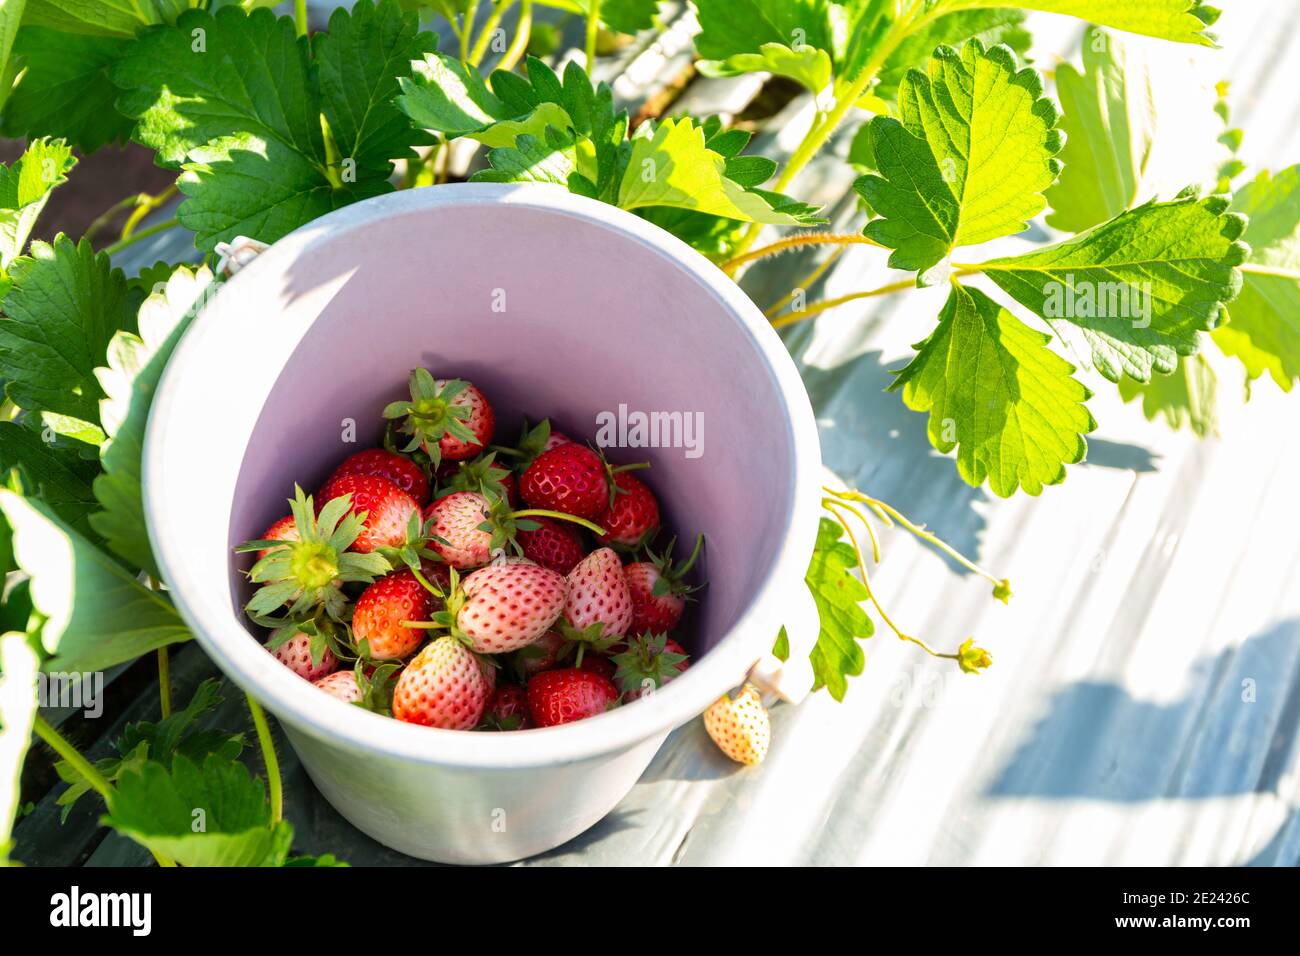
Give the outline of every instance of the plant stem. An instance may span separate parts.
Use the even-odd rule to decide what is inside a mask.
[[[110,256],[138,242],[179,225],[178,219],[173,218],[134,233],[129,237],[121,239],[102,250],[110,255]]]
[[[544,517],[576,523],[597,535],[602,536],[606,534],[606,530],[592,522],[576,516],[556,511],[544,509],[527,509],[513,512],[511,516],[515,518],[525,517]]]
[[[593,71],[596,54],[601,0],[591,0],[591,9],[586,21],[585,46],[586,68],[589,74]]]
[[[492,11],[487,20],[482,31],[474,45],[469,57],[470,66],[478,67],[485,55],[505,12],[514,4],[515,0],[495,0]]]
[[[34,721],[34,729],[39,737],[46,743],[64,760],[77,771],[107,804],[114,791],[112,784],[65,738],[38,713]],[[160,867],[174,867],[175,863],[170,858],[155,851],[149,850]]]
[[[810,273],[806,276],[788,293],[781,299],[766,309],[764,313],[767,318],[771,319],[778,315],[785,307],[791,303],[799,291],[808,289],[818,281],[826,271],[832,267],[846,250],[846,247],[838,247]]]
[[[474,24],[477,16],[480,0],[473,0],[466,12],[462,25],[462,30],[459,35],[460,43],[460,60],[468,63],[470,55],[470,45]]]
[[[121,239],[129,238],[139,224],[147,215],[177,194],[179,190],[176,184],[172,185],[154,195],[143,195],[139,197],[138,204],[124,225],[120,235]]]
[[[915,286],[915,280],[907,279],[874,289],[851,293],[835,298],[808,305],[803,310],[772,320],[773,328],[782,328],[815,316],[823,312],[855,300],[889,294]]]
[[[815,245],[832,245],[845,246],[859,244],[887,248],[863,234],[807,233],[786,238],[755,250],[735,257],[722,264],[721,268],[726,272],[731,273],[742,265],[755,260],[791,251],[798,248]]]
[[[157,649],[157,657],[160,697],[160,712],[163,719],[169,718],[172,712],[172,705],[169,666],[169,649],[165,646]]]
[[[533,0],[522,0],[516,32],[511,44],[497,65],[496,69],[510,72],[522,58],[528,47],[530,41],[533,12]]]
[[[295,30],[298,37],[305,37],[308,33],[308,12],[306,0],[294,0],[294,14]]]
[[[247,703],[257,734],[267,775],[271,809],[271,825],[274,826],[282,819],[283,805],[282,785],[277,757],[266,716],[261,707],[251,695],[246,694]]]

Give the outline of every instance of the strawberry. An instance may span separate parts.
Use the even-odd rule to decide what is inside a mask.
[[[572,439],[560,432],[553,430],[548,419],[543,419],[537,426],[530,428],[525,419],[519,439],[515,448],[505,448],[501,450],[515,459],[516,469],[525,470],[539,455],[561,445],[572,443]]]
[[[429,480],[420,466],[407,458],[382,448],[375,448],[358,452],[348,458],[336,469],[331,478],[353,475],[366,475],[386,478],[413,498],[420,506],[429,499]]]
[[[490,503],[478,492],[463,491],[450,494],[433,502],[425,512],[425,518],[430,524],[428,532],[432,537],[428,546],[453,567],[463,570],[484,565],[491,558],[492,533],[480,527],[490,518]]]
[[[606,677],[576,667],[546,671],[536,675],[529,681],[527,692],[529,710],[533,720],[540,727],[554,726],[598,715],[616,705],[619,696],[616,688]]]
[[[420,511],[416,500],[388,479],[372,475],[345,475],[328,480],[322,488],[319,496],[322,506],[345,495],[351,495],[350,513],[365,514],[363,528],[352,545],[353,550],[366,554],[382,547],[399,548],[406,542],[409,519]]]
[[[706,710],[703,716],[705,727],[709,735],[722,752],[734,761],[748,765],[761,763],[767,754],[771,737],[770,719],[755,686],[748,684],[733,698],[725,694]]]
[[[426,369],[418,368],[413,371],[410,380],[411,400],[391,403],[383,410],[385,419],[400,421],[399,430],[412,438],[402,450],[407,453],[421,447],[437,469],[443,459],[457,461],[471,458],[483,451],[490,442],[495,428],[495,417],[490,404],[481,391],[468,382],[457,379],[434,379]]]
[[[565,578],[554,571],[528,563],[511,563],[481,568],[464,579],[460,595],[453,595],[448,602],[448,611],[453,614],[457,630],[476,652],[494,654],[510,652],[526,646],[541,638],[557,620],[564,608],[567,588]]]
[[[354,501],[348,492],[326,503],[317,515],[313,499],[295,486],[295,497],[289,502],[295,527],[292,538],[281,528],[281,538],[250,541],[235,550],[240,553],[255,551],[262,555],[248,573],[250,581],[260,586],[244,609],[255,622],[280,629],[289,621],[303,621],[323,612],[328,620],[345,621],[349,603],[342,589],[348,583],[369,583],[389,570],[388,561],[380,555],[350,551],[366,529],[359,515],[349,514]],[[397,495],[405,494],[389,484]],[[284,611],[285,617],[269,617]]]
[[[455,491],[473,491],[489,499],[505,499],[513,507],[518,508],[522,500],[518,496],[517,481],[513,473],[495,461],[496,452],[463,461],[446,461],[438,470],[440,496]]]
[[[488,672],[491,668],[482,664],[476,656],[455,637],[443,636],[434,640],[416,655],[402,672],[393,691],[392,710],[396,719],[425,726],[461,730],[471,729],[479,723],[493,689],[494,679]]]
[[[345,703],[353,703],[362,701],[363,694],[352,671],[339,671],[315,681],[313,685]]]
[[[673,541],[669,545],[662,556],[650,555],[650,560],[630,563],[622,569],[629,588],[633,607],[632,631],[636,633],[666,633],[674,629],[680,621],[685,608],[686,596],[697,588],[686,585],[684,579],[698,559],[703,547],[703,535],[699,535],[690,557],[675,566],[672,562]]]
[[[539,526],[534,530],[520,530],[517,535],[517,541],[525,556],[542,566],[566,575],[581,561],[584,555],[581,536],[571,524],[543,517],[529,519]]]
[[[401,622],[405,620],[423,621],[429,619],[435,608],[435,597],[417,579],[408,568],[388,575],[369,585],[356,601],[352,621],[354,641],[358,644],[366,640],[370,657],[379,660],[399,660],[412,654],[427,637],[421,630],[405,626]]]
[[[688,656],[679,643],[663,634],[641,634],[628,640],[625,650],[612,657],[617,669],[615,681],[624,692],[627,700],[638,699],[669,683],[688,668]]]
[[[613,683],[616,675],[616,667],[608,658],[595,653],[585,655],[581,663],[577,665],[578,669],[597,674]]]
[[[607,533],[597,539],[604,544],[617,544],[633,547],[652,537],[660,522],[660,512],[656,498],[647,486],[632,474],[625,472],[614,472],[613,477],[615,492],[610,508],[600,521]]]
[[[297,675],[309,681],[314,682],[334,672],[338,665],[338,661],[327,645],[318,649],[318,653],[313,656],[312,639],[310,634],[298,632],[270,651],[273,656]]]
[[[568,591],[564,612],[570,626],[580,632],[586,632],[600,624],[599,637],[605,639],[622,637],[631,625],[633,608],[631,598],[618,556],[610,548],[602,548],[592,552],[567,575]]]
[[[516,730],[527,729],[531,724],[526,692],[520,684],[503,684],[498,685],[490,700],[480,729],[507,730]]]
[[[609,507],[609,487],[606,464],[599,453],[584,445],[571,442],[541,453],[525,470],[520,482],[520,492],[528,507],[561,512],[590,520],[599,519]]]
[[[300,540],[293,515],[288,515],[273,523],[262,536],[262,540],[273,541],[281,541],[290,542]],[[270,554],[270,548],[258,551],[258,561]]]
[[[543,635],[538,640],[516,652],[514,656],[516,669],[521,672],[521,680],[555,666],[560,652],[563,648],[565,643],[562,637],[556,631],[552,630]]]

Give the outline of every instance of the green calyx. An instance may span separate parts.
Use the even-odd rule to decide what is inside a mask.
[[[624,692],[632,692],[650,687],[659,688],[679,674],[677,667],[688,659],[686,655],[667,650],[667,634],[642,634],[627,640],[627,650],[610,658],[616,666],[615,680]]]
[[[499,453],[515,458],[518,469],[525,470],[542,453],[550,439],[552,429],[548,419],[544,419],[531,429],[528,422],[524,420],[519,440],[515,447],[492,445],[494,453]]]
[[[508,469],[495,463],[497,451],[493,451],[458,463],[456,471],[452,476],[440,489],[440,495],[451,492],[466,491],[478,493],[490,501],[503,500],[507,499],[507,491],[503,483],[510,473]]]
[[[704,536],[699,534],[692,551],[686,560],[675,565],[671,559],[676,539],[672,539],[661,554],[656,554],[646,547],[646,557],[658,569],[660,576],[652,588],[652,594],[659,597],[668,595],[685,596],[700,590],[700,586],[693,586],[686,584],[685,579],[697,562],[703,550]]]
[[[597,652],[603,652],[611,648],[622,639],[618,636],[604,634],[605,623],[598,620],[584,629],[576,628],[566,620],[561,620],[556,629],[565,643],[557,655],[557,659],[566,660],[573,655],[573,667],[581,667],[585,651],[589,648]]]
[[[399,422],[399,431],[410,436],[410,442],[400,450],[407,452],[423,449],[436,468],[441,462],[439,443],[443,438],[449,436],[465,442],[474,442],[478,439],[465,423],[471,417],[471,408],[455,404],[453,400],[469,387],[469,382],[457,379],[447,380],[440,386],[427,369],[416,368],[410,378],[410,400],[390,403],[384,410],[383,415],[387,419]]]
[[[317,516],[312,498],[295,485],[295,497],[289,501],[298,540],[286,541],[255,540],[240,546],[236,552],[267,551],[248,572],[249,580],[260,586],[244,609],[255,619],[274,619],[280,622],[309,620],[321,611],[336,622],[346,620],[348,604],[341,587],[349,583],[369,583],[391,570],[390,561],[381,554],[364,554],[348,551],[364,527],[366,513],[351,513],[351,495],[345,495],[326,503]]]

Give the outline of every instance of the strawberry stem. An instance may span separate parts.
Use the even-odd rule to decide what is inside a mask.
[[[604,536],[606,533],[605,529],[588,520],[576,516],[561,512],[545,509],[527,509],[511,513],[511,518],[544,517],[571,522],[579,525],[591,531],[598,536]]]
[[[261,707],[251,695],[246,694],[247,703],[257,734],[267,775],[270,800],[272,828],[282,819],[283,806],[283,793],[278,761],[266,716]]]

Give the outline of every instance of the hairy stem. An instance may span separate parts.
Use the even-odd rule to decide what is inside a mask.
[[[522,0],[518,22],[515,34],[510,45],[500,61],[497,65],[496,69],[509,72],[519,63],[527,49],[530,41],[533,15],[533,0]]]
[[[810,288],[834,265],[845,251],[847,247],[838,247],[822,262],[811,272],[798,282],[791,291],[764,311],[765,316],[771,319],[775,317],[791,303],[799,292]]]
[[[508,9],[513,6],[515,0],[497,0],[493,5],[492,11],[470,53],[469,60],[470,64],[477,68],[483,60],[503,16]]]
[[[582,518],[562,512],[544,509],[527,509],[513,512],[512,518],[542,517],[571,522],[579,525],[599,536],[606,535],[606,530],[597,524]]]
[[[462,29],[459,34],[460,46],[460,61],[469,62],[471,38],[479,6],[479,0],[473,0],[466,13],[462,25]]]
[[[256,731],[267,775],[271,810],[271,826],[275,825],[282,819],[283,805],[282,784],[278,761],[266,716],[261,707],[251,695],[246,694],[247,703]]]
[[[306,0],[294,0],[294,19],[296,34],[300,37],[305,37],[308,33],[308,10]]]
[[[168,718],[172,712],[172,704],[169,667],[169,649],[165,646],[157,649],[157,660],[160,698],[160,712],[163,719]]]
[[[601,0],[591,0],[591,9],[586,21],[585,46],[586,67],[589,74],[593,71],[595,63],[599,23]]]
[[[807,233],[786,238],[752,251],[737,256],[723,263],[721,267],[725,272],[732,273],[742,265],[766,257],[780,254],[804,247],[816,245],[826,245],[847,246],[857,244],[868,245],[884,248],[881,244],[861,234]]]
[[[173,218],[134,233],[129,237],[120,240],[108,246],[103,251],[109,254],[110,256],[138,242],[175,227],[179,225],[178,219]]]

